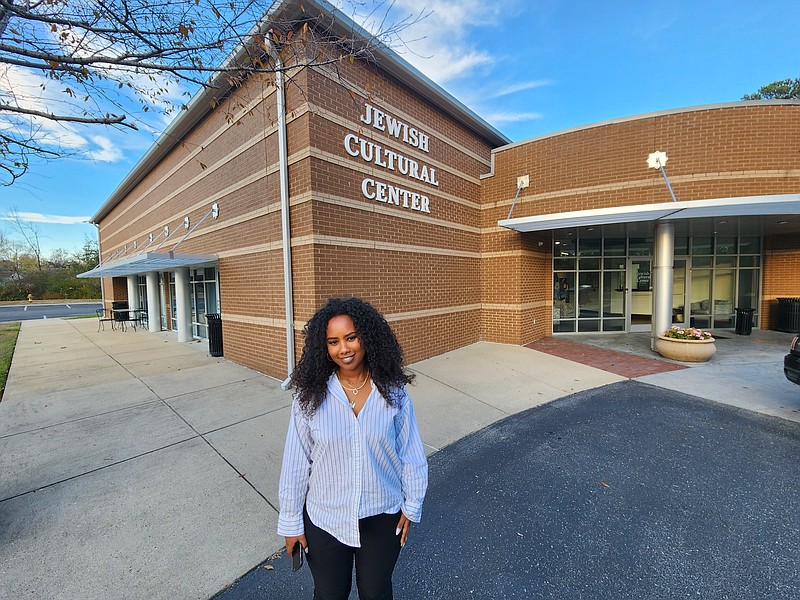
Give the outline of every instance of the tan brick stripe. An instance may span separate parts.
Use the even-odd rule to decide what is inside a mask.
[[[388,322],[397,322],[414,319],[419,319],[446,315],[450,315],[482,309],[480,304],[470,304],[468,305],[452,306],[433,309],[429,309],[399,313],[385,314],[384,316]],[[222,312],[222,320],[265,327],[271,327],[285,329],[285,319],[279,318],[257,317],[226,312]],[[294,329],[297,331],[302,331],[305,323],[295,322]]]
[[[134,209],[138,202],[156,190],[185,165],[197,159],[198,155],[202,152],[204,147],[209,146],[229,129],[236,126],[236,122],[250,112],[259,104],[275,93],[274,88],[269,88],[268,92],[263,92],[242,108],[235,117],[212,133],[202,146],[197,147],[184,158],[136,196],[128,195],[125,199],[128,206],[113,218],[108,220],[107,224],[111,225],[130,211]],[[247,149],[277,131],[277,124],[262,130],[261,134],[254,136],[251,141],[231,153],[203,171],[174,193],[163,199],[150,210],[161,206],[177,194],[238,156]],[[140,219],[147,212],[135,216]]]
[[[479,178],[470,176],[442,162],[434,160],[426,153],[411,148],[407,146],[403,146],[403,155],[413,157],[417,160],[423,163],[434,166],[441,172],[448,172],[462,179],[479,186],[481,182]],[[309,102],[311,112],[330,122],[335,123],[351,131],[356,132],[359,128],[360,123],[355,123],[330,111]],[[384,144],[392,145],[396,145],[398,142],[387,134],[381,134],[378,130],[370,129],[370,134],[369,139],[374,141],[382,140]],[[424,132],[426,130],[425,126],[420,126]],[[344,152],[344,146],[342,148]]]
[[[419,129],[438,139],[458,151],[470,157],[489,168],[491,165],[491,160],[480,156],[469,149],[452,140],[447,136],[432,128],[429,124],[425,123],[399,108],[381,99],[380,103],[383,108],[407,123],[415,125]],[[365,89],[350,82],[342,78],[341,75],[329,67],[323,66],[310,67],[336,84],[340,85],[364,98],[369,98],[372,94]],[[348,126],[352,127],[352,122]]]
[[[366,163],[360,163],[349,157],[337,155],[313,148],[308,148],[303,151],[291,156],[294,158],[300,155],[312,156],[321,160],[341,166],[350,170],[386,181],[391,181],[401,186],[406,187],[410,185],[416,186],[417,182],[400,175],[378,169]],[[475,209],[481,209],[481,204],[466,200],[454,195],[443,192],[437,188],[420,182],[429,195],[436,197],[431,199],[431,203],[440,198]]]
[[[506,311],[521,312],[526,310],[530,310],[538,308],[547,307],[552,305],[552,300],[546,300],[544,301],[540,301],[517,304],[491,304],[485,303],[480,306],[483,310]]]
[[[613,184],[607,184],[574,188],[538,194],[526,195],[521,194],[517,200],[516,206],[549,199],[571,196],[639,188],[659,187],[663,185],[663,179],[647,179],[634,180]],[[740,171],[706,173],[681,176],[671,176],[670,180],[673,185],[683,183],[693,182],[720,181],[743,179],[778,178],[785,178],[800,177],[800,169],[788,170]],[[513,197],[503,200],[487,203],[480,206],[481,210],[486,210],[512,205]]]
[[[473,258],[477,259],[481,256],[479,252],[473,252],[447,249],[445,248],[383,242],[384,241],[312,234],[310,235],[292,238],[292,247],[298,247],[310,245],[323,245],[366,249],[380,251],[402,252],[468,258]]]

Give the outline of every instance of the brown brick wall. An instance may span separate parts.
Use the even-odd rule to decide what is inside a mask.
[[[667,202],[671,200],[660,173],[647,167],[647,156],[656,149],[668,153],[667,171],[678,199],[684,200],[796,192],[800,177],[797,172],[800,165],[800,105],[740,105],[662,115],[603,125],[537,139],[494,151],[494,176],[484,180],[482,203],[491,209],[484,211],[485,228],[506,217],[515,192],[517,175],[530,175],[531,185],[521,193],[514,210],[513,217],[632,204]]]
[[[299,328],[330,295],[360,295],[376,304],[404,333],[408,357],[423,358],[480,339],[480,234],[479,229],[480,175],[488,170],[491,148],[447,114],[371,66],[358,62],[331,69],[306,69],[293,74],[287,94],[295,323]],[[179,227],[185,215],[197,223],[215,197],[220,206],[220,219],[206,224],[179,246],[182,253],[219,253],[220,287],[226,357],[280,377],[285,374],[283,283],[275,97],[268,85],[252,80],[232,94],[161,161],[101,223],[103,249],[110,252],[126,244],[140,246],[149,232],[159,233],[164,226]],[[342,141],[349,131],[437,170],[438,186],[393,173],[347,154]],[[430,136],[428,153],[358,122],[366,101]],[[429,196],[430,215],[384,204],[363,197],[361,183],[366,176]],[[250,108],[232,121],[228,118],[245,104]],[[425,328],[424,334],[414,335],[411,325]],[[266,89],[266,100],[253,102]],[[183,235],[179,230],[169,242]]]
[[[106,307],[111,309],[111,303],[115,301],[128,301],[127,277],[115,277],[111,280],[111,284],[106,283]]]
[[[765,238],[764,245],[764,257],[762,271],[763,290],[762,295],[762,306],[760,326],[766,329],[774,329],[777,325],[777,298],[787,297],[792,298],[800,297],[800,245],[797,235],[776,235]]]
[[[406,362],[411,363],[455,349],[476,342],[480,340],[479,325],[480,314],[477,310],[441,315],[434,315],[421,318],[389,322],[404,350]]]
[[[320,197],[311,202],[314,235],[323,238],[314,244],[311,262],[315,284],[309,302],[295,301],[296,321],[302,324],[327,297],[338,295],[357,295],[371,302],[387,316],[401,341],[408,361],[426,358],[480,339],[480,294],[479,175],[487,170],[490,147],[467,133],[461,125],[419,97],[364,64],[354,64],[340,71],[341,80],[322,70],[309,70],[310,144],[318,154],[311,161],[312,197]],[[344,139],[348,132],[437,169],[438,188],[349,155],[345,152]],[[427,154],[358,121],[366,102],[431,136]],[[365,176],[430,196],[430,215],[365,198],[360,187]],[[332,162],[322,156],[333,156]]]
[[[223,316],[223,348],[225,358],[242,365],[274,376],[280,379],[286,376],[286,340],[284,327],[279,328],[254,324],[226,321]]]
[[[747,105],[743,104],[659,115],[606,124],[543,137],[495,150],[493,175],[484,179],[481,193],[482,302],[487,305],[519,302],[518,315],[507,311],[485,311],[482,328],[484,339],[523,343],[551,332],[551,265],[549,232],[522,234],[497,227],[497,220],[506,219],[515,193],[517,176],[529,174],[531,185],[520,193],[512,217],[672,201],[660,173],[647,167],[647,156],[658,149],[668,153],[667,171],[679,201],[758,195],[796,193],[800,186],[800,105]],[[797,273],[798,239],[791,237],[772,241],[764,257],[762,326],[770,326],[769,305],[778,295],[800,296],[800,281],[789,273]],[[524,308],[526,302],[536,304],[537,308]]]
[[[523,344],[550,333],[552,308],[551,234],[520,234],[497,227],[497,220],[506,218],[518,175],[530,174],[532,186],[521,193],[513,216],[670,200],[659,173],[646,168],[647,155],[658,148],[669,153],[669,174],[680,200],[797,192],[800,149],[800,106],[742,106],[654,116],[554,135],[500,149],[493,156],[493,175],[481,179],[492,163],[491,146],[453,118],[372,65],[346,61],[335,68],[308,68],[293,74],[287,89],[289,173],[296,354],[300,357],[303,324],[330,295],[358,295],[378,306],[397,332],[409,361],[415,361],[480,340]],[[282,379],[287,372],[275,94],[269,78],[253,79],[237,89],[178,143],[99,224],[104,255],[126,245],[141,248],[148,234],[181,227],[185,215],[195,224],[216,200],[220,207],[220,218],[207,221],[180,246],[178,253],[218,254],[225,357]],[[343,140],[349,132],[436,169],[439,186],[410,178],[346,153]],[[784,294],[785,274],[798,266],[797,242],[774,240],[764,260],[764,298]],[[431,136],[427,153],[358,121],[366,102]],[[366,198],[361,191],[367,177],[429,196],[430,215]],[[105,286],[109,301],[128,294],[124,277]],[[168,250],[184,234],[181,228],[160,251]]]

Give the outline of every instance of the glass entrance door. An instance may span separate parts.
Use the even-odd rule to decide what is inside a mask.
[[[689,307],[690,305],[689,322],[690,326],[708,330],[711,326],[712,310],[712,270],[709,263],[709,268],[702,266],[698,267],[696,264],[702,262],[693,256],[693,265],[690,271],[689,284]]]
[[[687,290],[687,268],[686,270],[687,260],[684,258],[674,258],[673,279],[672,306],[672,325],[684,326],[687,318],[686,307],[688,306],[686,294]]]
[[[652,320],[653,294],[652,287],[652,257],[647,257],[628,258],[627,269],[627,291],[628,299],[627,328],[629,332],[650,331]]]
[[[167,330],[166,300],[164,276],[164,272],[159,272],[159,283],[160,305],[160,314],[161,330]]]

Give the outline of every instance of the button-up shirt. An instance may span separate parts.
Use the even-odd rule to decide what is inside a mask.
[[[383,513],[393,514],[401,510],[411,521],[419,522],[428,479],[427,462],[410,398],[404,388],[391,407],[374,386],[363,407],[356,417],[335,374],[329,379],[326,398],[310,418],[301,409],[296,398],[293,403],[285,446],[279,489],[280,511],[277,532],[284,537],[298,536],[304,533],[303,516],[304,504],[312,522],[348,546],[360,547],[358,520]]]

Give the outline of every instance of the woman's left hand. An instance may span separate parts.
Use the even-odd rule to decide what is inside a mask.
[[[400,540],[401,548],[405,545],[408,535],[409,530],[411,525],[411,522],[401,510],[401,515],[397,525],[396,534],[401,536]]]

